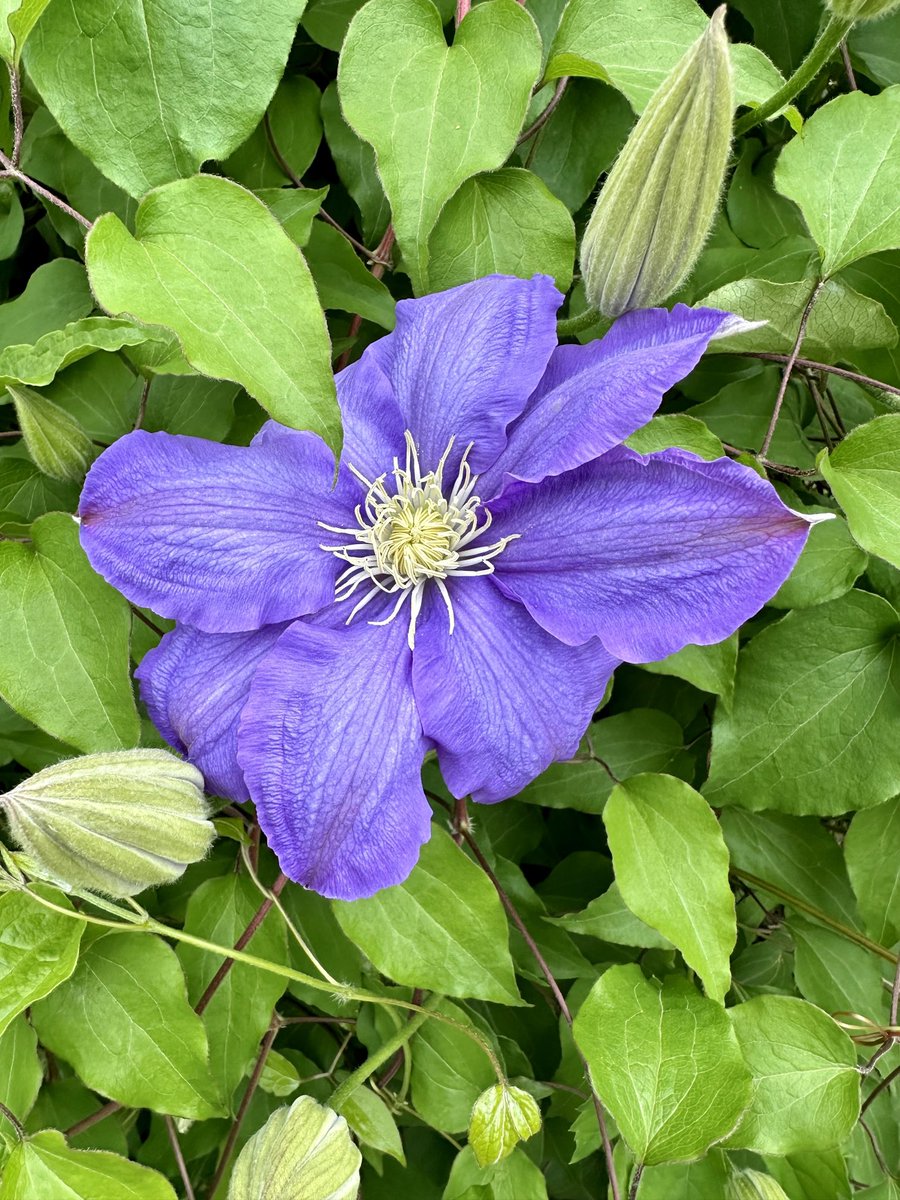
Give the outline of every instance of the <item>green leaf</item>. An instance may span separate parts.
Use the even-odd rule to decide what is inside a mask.
[[[708,646],[687,645],[679,651],[656,663],[642,664],[642,669],[657,674],[672,676],[683,679],[700,689],[721,696],[729,703],[733,693],[738,651],[737,633],[721,642]]]
[[[720,814],[720,823],[735,869],[751,873],[789,892],[800,900],[855,929],[860,929],[859,916],[841,851],[833,836],[815,818],[792,816],[776,812],[749,812],[741,808],[728,808]],[[783,902],[767,892],[756,893],[773,907]]]
[[[813,1005],[789,996],[760,996],[727,1010],[753,1080],[751,1104],[736,1132],[727,1140],[730,1147],[749,1149],[766,1154],[785,1155],[797,1151],[814,1151],[839,1145],[849,1135],[859,1115],[860,1087],[854,1044],[829,1016]]]
[[[703,1159],[694,1163],[649,1167],[641,1177],[640,1190],[640,1200],[697,1200],[724,1196],[724,1189],[728,1174],[726,1162],[722,1154],[713,1150]]]
[[[274,1050],[270,1050],[263,1067],[258,1086],[264,1091],[279,1098],[285,1098],[297,1090],[301,1083],[300,1074],[297,1067],[283,1055]]]
[[[82,482],[95,453],[93,443],[76,419],[44,396],[25,386],[9,384],[7,390],[13,401],[23,441],[33,462],[43,473],[60,482]]]
[[[498,856],[494,864],[495,872],[506,894],[512,901],[549,969],[557,979],[594,978],[595,970],[565,930],[550,923],[546,918],[546,907],[538,894],[529,884],[522,869],[516,864]],[[532,950],[513,924],[510,928],[510,947],[518,975],[543,985],[545,981],[543,970],[536,961]]]
[[[820,0],[736,0],[735,6],[752,24],[756,43],[773,60],[780,70],[791,73],[798,67],[816,39],[821,18]]]
[[[43,1068],[37,1050],[37,1038],[32,1028],[22,1014],[13,1019],[0,1036],[0,1101],[21,1121],[25,1120],[33,1106],[43,1081]]]
[[[475,174],[502,166],[515,144],[540,67],[541,43],[531,17],[513,0],[487,0],[471,11],[460,25],[452,49],[446,46],[439,14],[430,0],[370,0],[352,21],[342,48],[338,77],[341,104],[348,123],[375,149],[380,177],[391,206],[397,238],[416,291],[422,293],[428,283],[428,238],[444,205],[464,181]]]
[[[685,978],[672,977],[662,984],[645,978],[637,965],[611,967],[599,979],[577,1013],[573,1029],[576,1041],[587,1060],[594,1084],[638,1161],[650,1165],[696,1158],[734,1130],[750,1096],[750,1077],[725,1010],[718,1004],[699,995]]]
[[[359,1186],[360,1153],[352,1142],[345,1119],[307,1096],[302,1096],[290,1106],[278,1109],[243,1148],[234,1167],[228,1192],[228,1200],[255,1200],[263,1196],[268,1200],[355,1200]]]
[[[630,448],[641,454],[648,454],[674,447],[685,449],[707,460],[718,458],[724,454],[721,442],[697,417],[683,413],[673,413],[656,416],[629,436],[625,442]]]
[[[880,959],[867,949],[849,941],[839,933],[814,923],[800,916],[792,916],[787,924],[794,944],[794,970],[797,989],[808,1000],[829,1013],[859,1014],[877,1023],[887,1022],[889,995],[882,976],[889,971],[893,976],[893,967],[886,968]],[[852,1016],[844,1019],[855,1021]]]
[[[417,1112],[433,1128],[452,1134],[463,1132],[467,1127],[472,1109],[479,1095],[495,1081],[494,1071],[485,1053],[474,1040],[458,1029],[442,1021],[431,1019],[422,1026],[413,1038],[411,1084],[413,1104]],[[474,1022],[465,1010],[447,1001],[440,1001],[437,1011],[459,1023],[472,1026]]]
[[[251,7],[234,6],[227,0],[213,0],[200,11],[187,0],[164,4],[122,0],[112,20],[104,9],[83,11],[67,4],[51,4],[28,42],[27,67],[43,99],[69,138],[112,180],[136,198],[160,184],[196,173],[206,159],[222,160],[251,134],[269,103],[288,55],[305,0],[262,0]]]
[[[749,138],[742,145],[740,158],[727,192],[727,210],[729,223],[742,242],[750,246],[768,248],[785,238],[806,234],[805,224],[797,206],[774,189],[772,179],[776,159],[758,142]]]
[[[553,923],[573,933],[595,937],[603,941],[629,946],[658,949],[672,949],[672,943],[653,928],[634,915],[622,898],[618,884],[614,882],[606,892],[592,901],[583,911],[552,919]]]
[[[608,170],[622,146],[634,122],[634,112],[622,94],[598,80],[572,78],[543,135],[531,139],[522,146],[521,153],[527,153],[528,166],[566,206],[573,214],[587,201],[600,175]]]
[[[728,879],[729,855],[717,821],[707,802],[685,782],[667,775],[643,774],[615,787],[602,813],[621,898],[638,918],[659,932],[679,949],[688,965],[699,975],[710,998],[723,1002],[731,981],[729,961],[737,937],[734,901]]]
[[[161,1174],[146,1167],[105,1151],[70,1150],[61,1132],[47,1129],[16,1145],[6,1165],[0,1185],[0,1200],[90,1200],[177,1200],[171,1184]]]
[[[821,253],[824,274],[830,275],[864,256],[900,246],[900,89],[890,88],[874,97],[859,91],[840,96],[818,109],[805,124],[802,135],[791,140],[783,149],[774,175],[778,191],[798,204]]]
[[[551,49],[544,79],[553,79],[568,75],[584,76],[607,81],[623,93],[638,114],[690,45],[704,32],[708,20],[694,0],[653,0],[637,5],[624,5],[615,0],[569,0]],[[735,73],[735,99],[738,106],[762,101],[783,83],[779,72],[760,50],[746,44],[731,47]]]
[[[87,239],[87,260],[92,286],[100,303],[113,314],[126,313],[145,323],[165,325],[177,334],[189,363],[202,373],[242,384],[279,422],[319,432],[333,448],[339,447],[339,424],[330,361],[329,339],[313,283],[301,254],[263,203],[234,183],[215,177],[200,176],[161,187],[143,201],[137,213],[135,238],[112,213],[99,219]]]
[[[88,315],[94,306],[83,265],[68,259],[57,259],[39,267],[31,276],[25,289],[20,295],[0,306],[0,348],[35,343],[44,335]]]
[[[392,1157],[404,1165],[406,1161],[397,1124],[384,1100],[369,1088],[364,1086],[356,1089],[341,1104],[341,1114],[362,1144]]]
[[[507,1157],[519,1142],[527,1140],[541,1130],[541,1111],[531,1095],[520,1088],[499,1084],[487,1089],[478,1099],[472,1111],[468,1132],[468,1139],[480,1167],[492,1165]]]
[[[0,55],[9,63],[17,67],[27,38],[50,0],[0,0]]]
[[[750,322],[765,321],[761,327],[718,339],[711,346],[712,352],[757,351],[787,353],[793,349],[803,312],[815,286],[808,278],[794,282],[777,282],[751,277],[739,279],[708,294],[698,303],[732,312]],[[823,285],[809,317],[800,353],[821,360],[832,361],[856,350],[895,345],[898,331],[880,303],[854,290],[842,281],[831,279]]]
[[[89,1115],[95,1114],[98,1108],[97,1097],[74,1076],[59,1078],[43,1086],[36,1103],[26,1123],[26,1127],[31,1133],[50,1128],[65,1130]],[[107,1150],[124,1156],[129,1153],[121,1114],[113,1113],[68,1139],[72,1148]]]
[[[395,301],[385,284],[368,270],[344,236],[332,227],[320,221],[313,223],[306,248],[306,257],[322,307],[327,310],[336,309],[355,314],[377,323],[387,330],[393,329],[395,322]]]
[[[328,193],[328,187],[316,189],[278,188],[258,189],[255,194],[263,201],[276,217],[295,244],[302,248],[306,246],[310,237],[315,216],[320,212],[323,202]]]
[[[0,650],[0,693],[14,709],[47,732],[85,752],[132,747],[138,742],[139,728],[130,681],[128,645],[130,618],[128,603],[92,570],[79,544],[77,525],[70,516],[52,512],[38,519],[31,528],[32,544],[0,542],[0,625],[7,631]]]
[[[429,286],[438,291],[494,273],[530,278],[537,273],[552,274],[558,288],[564,292],[571,286],[575,251],[575,229],[568,210],[532,172],[516,168],[507,168],[476,176],[466,181],[445,206],[430,237]]]
[[[900,83],[900,14],[896,11],[876,22],[867,22],[856,25],[848,37],[848,44],[853,58],[874,81],[884,86]]]
[[[433,826],[431,839],[423,846],[419,862],[405,883],[384,889],[368,899],[334,903],[333,908],[343,930],[381,972],[397,982],[449,995],[489,1000],[502,1004],[520,1003],[508,943],[507,921],[497,894],[485,873],[457,847],[447,832]]]
[[[273,1009],[285,989],[286,981],[270,973],[235,962],[201,1016],[209,1044],[209,1073],[223,1096],[230,1097],[256,1057],[260,1040],[270,1024]],[[183,928],[193,935],[218,945],[234,946],[264,900],[247,876],[232,874],[205,881],[191,894]],[[221,957],[187,945],[180,945],[177,952],[187,980],[189,1001],[195,1006],[221,965]],[[269,912],[246,947],[249,953],[277,963],[287,963],[286,935],[283,920],[276,910]]]
[[[590,727],[590,746],[583,744],[577,760],[553,764],[520,794],[520,800],[552,808],[570,808],[589,813],[601,813],[614,784],[614,780],[649,771],[661,772],[675,770],[684,758],[684,734],[680,725],[668,714],[651,709],[639,708],[604,718]]]
[[[322,124],[319,113],[320,91],[314,82],[305,76],[286,76],[280,83],[267,112],[273,139],[281,154],[296,176],[302,176],[313,161],[322,136]],[[223,174],[251,189],[280,188],[290,179],[274,155],[264,123],[262,121],[250,136],[222,165]]]
[[[129,320],[118,320],[102,317],[88,317],[68,324],[62,329],[49,332],[32,345],[13,345],[0,352],[0,387],[18,382],[38,387],[47,385],[66,367],[98,351],[114,352],[129,346],[139,345],[149,340],[168,340],[168,331],[156,331],[140,326]]]
[[[881,945],[892,946],[900,939],[900,878],[897,871],[896,848],[900,843],[900,800],[894,799],[884,804],[858,813],[854,816],[844,841],[844,855],[851,882],[868,932]]]
[[[840,1149],[822,1152],[802,1152],[783,1158],[771,1156],[766,1161],[767,1169],[787,1191],[792,1200],[849,1200],[860,1193],[851,1190],[846,1161]],[[879,1200],[891,1200],[883,1197]]]
[[[900,765],[893,755],[883,755],[878,748],[890,743],[900,712],[900,679],[896,657],[898,618],[894,609],[879,596],[853,591],[828,604],[793,612],[757,635],[740,655],[732,711],[716,710],[710,773],[704,792],[713,807],[736,804],[749,809],[773,808],[783,812],[837,814],[847,811],[849,796],[857,810],[879,804],[900,791]]]
[[[24,214],[18,193],[12,183],[5,181],[0,184],[0,260],[10,259],[17,251],[24,228]]]
[[[332,81],[322,95],[321,112],[327,141],[340,178],[360,210],[366,243],[374,246],[383,236],[391,219],[391,211],[376,169],[375,152],[367,142],[361,139],[345,120],[341,111],[336,82]]]
[[[454,1161],[442,1200],[548,1200],[547,1184],[541,1169],[519,1148],[499,1163],[485,1167],[479,1167],[471,1146],[466,1146]]]
[[[6,1031],[17,1016],[69,978],[78,962],[79,946],[84,926],[81,921],[55,913],[24,893],[8,892],[0,896],[0,1032]],[[37,885],[42,895],[67,908],[68,902],[57,891]]]
[[[837,518],[819,522],[811,528],[804,548],[790,575],[768,604],[777,608],[806,608],[835,599],[848,592],[865,569],[868,560],[851,535],[846,522]],[[803,509],[813,515],[829,511],[824,509]],[[791,507],[799,508],[792,499]]]
[[[78,505],[78,488],[71,484],[60,483],[43,474],[30,460],[0,449],[0,513],[26,526],[49,510],[71,511]]]
[[[191,1118],[204,1118],[223,1115],[222,1098],[209,1076],[207,1039],[201,1019],[189,1007],[183,973],[174,952],[162,939],[146,934],[101,934],[88,941],[72,977],[31,1011],[41,1042],[54,1053],[67,1060],[87,1086],[125,1105]]]
[[[862,547],[900,567],[900,414],[886,414],[856,428],[831,451],[823,453],[819,461],[820,470],[845,512],[852,535]]]

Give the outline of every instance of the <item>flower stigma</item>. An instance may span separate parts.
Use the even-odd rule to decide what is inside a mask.
[[[368,587],[347,618],[348,625],[360,610],[381,594],[397,594],[397,601],[387,617],[369,624],[385,625],[393,621],[409,600],[410,614],[408,645],[414,649],[416,624],[428,582],[433,579],[447,609],[451,634],[455,627],[454,610],[447,579],[493,574],[493,559],[519,534],[509,535],[490,545],[471,545],[491,527],[491,514],[486,510],[479,512],[481,500],[475,493],[478,477],[473,474],[467,460],[473,443],[466,448],[449,494],[445,497],[443,474],[455,440],[452,436],[435,470],[422,473],[412,433],[405,431],[405,465],[395,457],[392,470],[371,481],[350,464],[349,469],[366,490],[365,498],[355,509],[357,528],[341,528],[319,522],[319,527],[351,539],[345,543],[320,546],[349,564],[336,582],[336,602],[347,600],[361,587]]]

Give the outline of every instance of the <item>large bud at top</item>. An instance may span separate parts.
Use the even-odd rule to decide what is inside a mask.
[[[175,881],[190,863],[203,859],[214,837],[214,829],[207,816],[202,777],[194,767],[165,750],[145,749],[85,755],[45,768],[0,798],[0,803],[12,835],[43,875],[69,888],[88,889],[119,898],[134,895],[151,886]]]
[[[736,1171],[730,1175],[726,1185],[726,1200],[788,1200],[787,1195],[776,1180],[767,1174],[750,1169]]]
[[[629,310],[657,305],[674,292],[691,271],[707,237],[717,209],[730,146],[734,104],[729,44],[724,28],[725,6],[718,8],[707,28],[659,87],[626,142],[605,183],[582,240],[581,268],[589,304],[611,319]]]
[[[900,0],[828,0],[828,6],[837,17],[847,20],[869,21],[886,15],[900,4]]]

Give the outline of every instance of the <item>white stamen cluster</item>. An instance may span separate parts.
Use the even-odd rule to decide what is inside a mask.
[[[465,450],[450,495],[444,496],[443,473],[455,439],[451,439],[435,470],[422,474],[413,437],[407,430],[405,465],[395,458],[392,471],[370,481],[351,465],[350,469],[366,490],[365,499],[355,510],[358,528],[339,528],[319,522],[320,527],[351,539],[345,543],[320,547],[350,564],[337,580],[336,601],[347,600],[366,584],[369,588],[352,609],[346,623],[380,594],[398,594],[397,602],[387,617],[369,624],[384,625],[394,620],[409,599],[410,613],[408,644],[414,648],[416,623],[428,581],[433,579],[447,608],[451,634],[454,627],[454,610],[446,579],[492,574],[493,560],[516,535],[507,536],[490,545],[471,546],[491,525],[491,515],[486,510],[479,514],[481,500],[474,492],[477,482],[467,462],[471,444]],[[393,477],[393,493],[386,481]]]

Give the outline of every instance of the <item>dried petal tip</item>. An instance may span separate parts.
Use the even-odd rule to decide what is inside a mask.
[[[42,770],[0,798],[12,836],[25,851],[44,876],[70,888],[90,890],[117,897],[133,896],[149,887],[175,881],[189,864],[204,858],[214,837],[214,828],[207,818],[202,775],[192,766],[164,750],[147,749],[93,754],[65,761]]]
[[[900,5],[900,0],[827,0],[828,6],[836,17],[846,20],[859,21],[871,21],[886,15]]]
[[[730,1175],[726,1185],[726,1200],[789,1200],[785,1192],[774,1178],[766,1174],[750,1169],[737,1171]]]
[[[581,265],[588,301],[605,316],[614,318],[629,310],[657,305],[671,295],[687,277],[702,249],[716,213],[730,146],[734,103],[731,65],[723,5],[715,12],[705,33],[696,41],[657,90],[630,135],[603,188],[585,232],[581,249]]]

